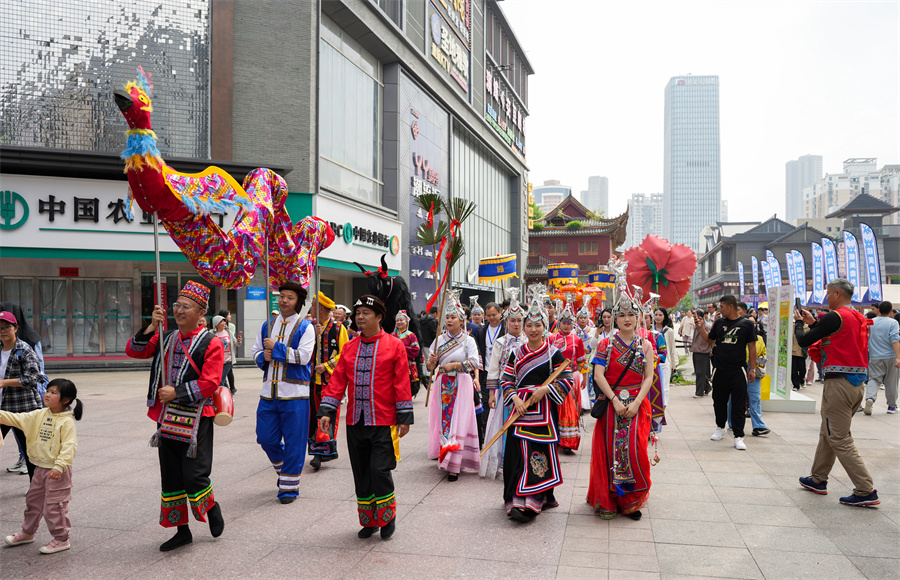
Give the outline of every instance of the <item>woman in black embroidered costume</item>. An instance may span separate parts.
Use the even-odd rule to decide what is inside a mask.
[[[504,498],[507,515],[520,522],[532,521],[544,508],[558,507],[552,489],[562,483],[558,454],[559,431],[558,424],[558,406],[562,404],[574,384],[570,369],[564,370],[553,384],[541,386],[565,361],[563,354],[546,341],[547,313],[541,306],[540,297],[535,296],[525,319],[525,334],[528,341],[510,355],[501,379],[504,404],[521,415],[508,432],[503,460]],[[536,402],[526,410],[525,403],[532,396]]]

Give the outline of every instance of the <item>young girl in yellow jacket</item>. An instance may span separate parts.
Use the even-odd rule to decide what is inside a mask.
[[[77,389],[73,382],[66,379],[55,379],[48,384],[44,400],[44,408],[25,413],[12,413],[0,410],[0,423],[21,429],[26,435],[28,457],[35,466],[35,472],[26,497],[26,508],[22,530],[5,538],[6,543],[12,547],[33,542],[42,515],[54,540],[39,550],[44,555],[70,549],[69,534],[71,526],[68,515],[68,503],[71,497],[72,475],[72,463],[76,452],[77,444],[74,421],[82,418],[82,403],[77,398]]]

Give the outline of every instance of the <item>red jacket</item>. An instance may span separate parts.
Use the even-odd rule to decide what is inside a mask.
[[[346,419],[346,425],[358,425],[361,419],[365,426],[388,426],[398,424],[413,425],[413,414],[408,361],[405,345],[399,339],[380,330],[378,334],[370,338],[359,335],[344,346],[334,371],[322,394],[319,416],[333,417],[346,391],[350,388]]]
[[[220,339],[214,338],[209,344],[205,352],[199,380],[193,381],[179,385],[168,385],[176,388],[176,402],[196,404],[196,399],[213,397],[221,381],[224,362],[224,348]],[[135,337],[129,340],[126,346],[126,353],[130,358],[145,359],[154,357],[158,350],[159,333],[154,333],[148,338],[141,329]],[[148,417],[158,422],[163,405],[155,398],[155,404],[148,409]],[[185,345],[190,345],[191,341],[202,329],[198,329],[184,336],[177,330],[175,340],[182,339]],[[212,404],[206,404],[203,409],[202,416],[214,417],[216,413]],[[165,383],[166,372],[164,368],[163,378]],[[183,365],[191,365],[186,359]],[[156,385],[157,388],[165,385]],[[154,367],[159,362],[155,361]]]

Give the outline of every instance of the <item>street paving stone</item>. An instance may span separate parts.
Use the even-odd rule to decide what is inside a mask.
[[[417,423],[400,443],[403,459],[394,473],[398,500],[397,532],[390,541],[357,539],[355,496],[342,425],[338,459],[324,464],[319,473],[304,469],[298,501],[286,506],[276,500],[276,475],[255,440],[255,416],[260,376],[254,369],[235,369],[238,388],[232,425],[215,428],[216,443],[212,482],[227,522],[224,535],[213,540],[204,524],[192,522],[193,544],[166,554],[157,549],[172,533],[158,525],[159,474],[156,452],[147,443],[154,427],[145,416],[146,372],[82,373],[68,375],[77,383],[86,411],[78,426],[79,445],[73,473],[71,550],[43,557],[37,550],[51,539],[43,523],[34,544],[13,548],[0,546],[0,578],[64,576],[75,578],[373,578],[573,579],[784,578],[896,578],[900,563],[900,415],[887,415],[882,400],[872,416],[856,415],[852,435],[874,477],[883,505],[870,509],[841,506],[837,498],[850,493],[851,483],[837,462],[825,497],[800,489],[796,479],[808,472],[818,435],[819,416],[767,412],[764,417],[772,433],[765,437],[746,436],[747,451],[735,451],[728,436],[717,442],[708,440],[714,426],[711,397],[693,399],[693,386],[672,386],[667,421],[657,450],[662,461],[652,469],[653,486],[641,520],[601,520],[584,501],[590,474],[590,445],[594,421],[586,414],[580,451],[560,457],[565,483],[555,492],[561,505],[524,526],[507,519],[503,508],[501,483],[465,473],[453,484],[426,455],[427,415],[422,395],[414,402]],[[4,470],[16,460],[16,446],[10,436],[0,453],[0,531],[4,536],[19,530],[28,478]],[[821,400],[821,383],[806,387],[803,394]]]

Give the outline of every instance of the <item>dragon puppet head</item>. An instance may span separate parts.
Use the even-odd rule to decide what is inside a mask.
[[[130,129],[151,130],[151,114],[152,110],[151,97],[153,87],[149,74],[145,74],[142,68],[138,67],[139,78],[126,84],[124,89],[115,89],[114,94],[114,99],[117,106],[128,123]]]

